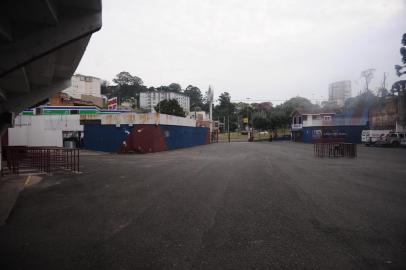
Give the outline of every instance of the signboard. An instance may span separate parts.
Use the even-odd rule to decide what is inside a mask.
[[[248,124],[249,122],[249,121],[248,117],[244,117],[246,118],[243,118],[243,122],[244,124]]]
[[[113,97],[115,98],[108,99],[107,103],[109,111],[110,110],[117,110],[117,97]]]
[[[347,136],[347,132],[332,128],[325,128],[323,129],[317,129],[313,130],[313,134],[312,135],[313,139],[345,139]]]

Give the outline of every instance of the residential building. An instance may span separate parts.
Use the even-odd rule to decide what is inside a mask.
[[[160,102],[164,100],[169,100],[173,99],[177,100],[180,106],[181,106],[185,113],[189,113],[190,111],[190,98],[184,94],[172,92],[158,92],[151,91],[147,92],[141,92],[140,95],[139,100],[139,104],[140,108],[146,111],[151,112],[155,112],[155,106]]]
[[[58,92],[49,98],[48,106],[94,106],[103,107],[103,105],[104,101],[102,97],[97,97],[89,95],[82,95],[81,99],[74,98],[65,93],[61,92]]]
[[[71,86],[64,90],[62,91],[65,93],[74,98],[81,99],[82,99],[82,95],[98,97],[101,97],[101,79],[95,77],[82,75],[80,74],[76,74],[72,76],[71,81]]]
[[[189,113],[188,117],[191,119],[197,120],[196,121],[196,126],[201,127],[207,127],[213,129],[211,123],[212,125],[212,121],[210,119],[209,113],[208,113],[204,111],[193,111]]]
[[[341,141],[351,143],[359,143],[361,138],[361,133],[363,129],[368,129],[368,108],[359,108],[349,111],[342,111],[335,109],[326,108],[318,109],[304,109],[300,108],[295,110],[292,114],[291,133],[292,131],[292,140],[310,143],[318,142]]]
[[[343,106],[345,102],[345,100],[351,97],[351,81],[347,80],[343,81],[339,81],[329,84],[329,102],[331,102],[335,103],[339,106]]]

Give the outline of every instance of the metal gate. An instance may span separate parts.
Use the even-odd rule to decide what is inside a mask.
[[[19,174],[23,171],[36,171],[48,173],[61,169],[75,172],[79,172],[80,151],[76,148],[44,147],[11,146],[5,146],[4,149],[5,159],[7,162],[7,169],[13,174]]]
[[[328,157],[339,157],[356,158],[357,156],[357,145],[352,143],[315,143],[314,146],[314,156],[319,158]]]

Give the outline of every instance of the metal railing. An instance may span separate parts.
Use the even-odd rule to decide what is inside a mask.
[[[75,172],[79,172],[80,151],[76,148],[45,147],[11,146],[4,146],[5,159],[7,162],[7,167],[12,174],[20,174],[21,171],[36,171],[48,173],[61,169],[68,170]]]
[[[352,143],[315,143],[314,146],[314,156],[319,158],[330,157],[339,157],[356,158],[357,156],[357,145]]]

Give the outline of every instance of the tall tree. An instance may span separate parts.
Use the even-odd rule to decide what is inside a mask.
[[[171,91],[169,87],[167,86],[160,86],[156,88],[157,91],[162,92],[170,92]]]
[[[229,125],[230,130],[235,130],[237,127],[237,114],[235,114],[235,104],[231,102],[231,97],[229,93],[228,92],[224,92],[220,94],[219,99],[218,97],[219,104],[214,107],[213,114],[213,119],[219,119],[221,122],[226,121],[225,125],[226,124],[229,123],[230,127]]]
[[[361,72],[361,78],[362,76],[365,80],[365,91],[369,91],[370,89],[369,90],[369,85],[371,81],[372,80],[374,75],[375,69],[368,69]]]
[[[193,111],[202,110],[204,105],[203,102],[203,96],[199,88],[192,85],[188,85],[190,86],[187,86],[183,93],[189,97],[190,99],[190,105],[191,111]]]
[[[163,100],[156,105],[154,109],[158,112],[161,113],[171,115],[184,117],[185,115],[185,113],[182,108],[179,104],[178,101],[174,99],[169,99],[171,100]]]
[[[119,102],[128,101],[139,98],[139,93],[147,90],[147,87],[143,85],[142,79],[136,76],[132,76],[129,72],[123,71],[116,75],[116,77],[112,81],[118,85],[113,86],[112,92],[113,96],[118,97]]]
[[[222,93],[221,93],[218,99],[219,103],[219,107],[222,108],[229,108],[231,105],[231,97],[229,93],[228,92],[224,92]]]
[[[113,82],[120,86],[140,85],[143,85],[143,83],[142,79],[136,76],[132,76],[129,72],[123,71],[116,75],[116,78],[113,79]]]
[[[175,92],[180,93],[182,90],[181,85],[177,83],[171,83],[168,87],[171,92]]]
[[[402,57],[402,63],[405,64],[405,65],[395,65],[396,72],[399,77],[403,75],[404,74],[406,74],[406,33],[404,33],[401,42],[402,46],[403,45],[400,49],[400,53]],[[405,69],[403,72],[402,69]]]
[[[270,127],[270,122],[269,118],[265,117],[258,116],[253,118],[253,125],[255,129],[262,130],[268,130]]]

